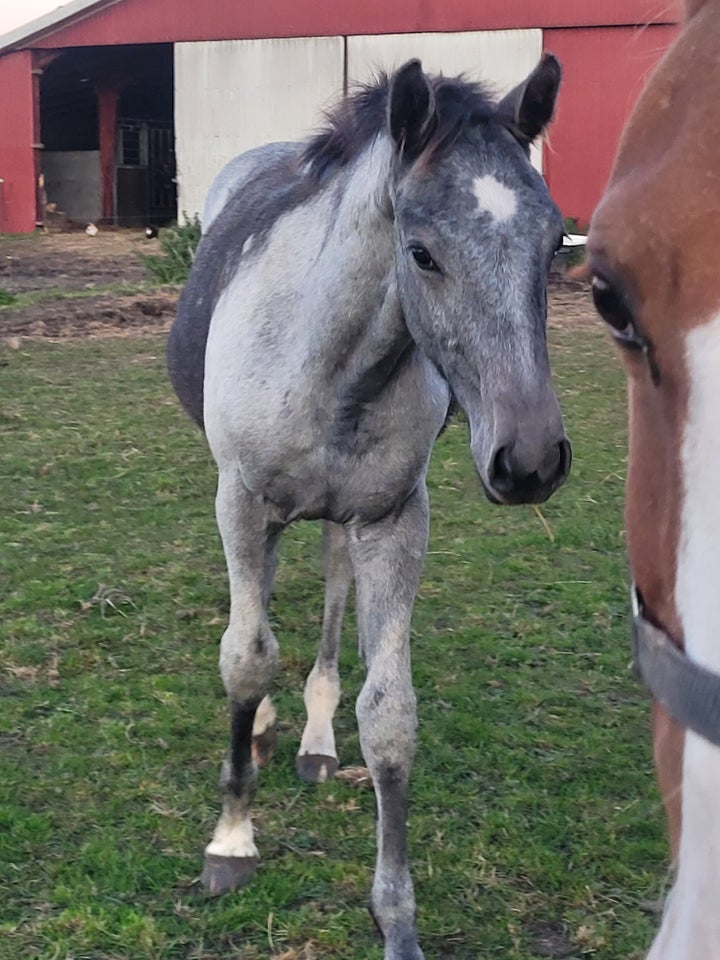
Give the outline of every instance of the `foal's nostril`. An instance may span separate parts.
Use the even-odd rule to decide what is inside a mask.
[[[534,472],[541,484],[552,481],[558,474],[562,456],[560,444],[548,446],[541,461]]]
[[[568,477],[571,467],[572,461],[572,448],[570,442],[565,438],[559,445],[560,453],[559,464],[557,472],[557,477],[561,483]]]
[[[571,448],[567,439],[546,448],[540,461],[524,462],[517,457],[517,451],[512,445],[499,448],[493,458],[488,476],[492,491],[507,502],[534,502],[544,499],[566,479],[569,473],[572,457]]]
[[[493,489],[500,493],[506,493],[510,491],[514,485],[513,474],[513,469],[511,460],[509,447],[502,447],[497,452],[493,460],[491,468],[489,472],[489,479]]]
[[[494,457],[490,473],[490,480],[493,487],[498,493],[505,494],[512,492],[520,485],[531,488],[542,484],[548,474],[553,475],[557,466],[558,452],[554,449],[547,455],[538,469],[528,469],[524,464],[516,462],[511,447],[507,446],[499,449]],[[553,459],[552,465],[548,462]]]

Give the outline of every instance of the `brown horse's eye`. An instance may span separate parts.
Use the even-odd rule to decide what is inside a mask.
[[[644,343],[643,339],[638,333],[631,310],[625,300],[607,280],[595,274],[592,279],[592,293],[595,306],[599,314],[610,327],[613,335],[620,343],[631,348],[642,348]]]
[[[660,372],[652,342],[641,332],[634,319],[632,311],[626,300],[609,281],[596,273],[592,278],[592,293],[595,306],[603,320],[608,324],[614,338],[624,349],[641,352],[646,359],[653,384],[658,387],[661,379]]]

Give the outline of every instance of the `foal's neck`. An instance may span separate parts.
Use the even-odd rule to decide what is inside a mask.
[[[323,284],[325,293],[332,291],[335,307],[323,332],[334,377],[352,381],[351,390],[360,382],[368,384],[368,370],[377,371],[370,379],[374,384],[386,369],[389,376],[396,361],[407,349],[411,342],[398,299],[395,275],[395,240],[390,188],[393,152],[389,138],[381,135],[371,142],[352,164],[327,189],[335,192],[333,222],[329,224],[325,247],[317,267],[318,282]]]

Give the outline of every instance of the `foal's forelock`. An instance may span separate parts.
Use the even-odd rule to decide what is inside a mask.
[[[343,100],[335,109],[327,113],[327,126],[308,141],[302,154],[310,175],[320,181],[356,160],[374,138],[389,133],[387,128],[390,81],[387,74],[381,72],[372,83],[358,86],[356,92]],[[450,78],[440,75],[429,79],[433,89],[437,110],[420,157],[411,158],[427,165],[439,160],[449,152],[463,133],[493,119],[497,112],[497,107],[489,93],[482,85],[462,78]]]

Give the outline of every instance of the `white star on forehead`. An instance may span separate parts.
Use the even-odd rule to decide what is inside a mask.
[[[491,218],[497,222],[504,222],[513,217],[517,210],[517,198],[515,192],[493,176],[487,175],[474,179],[473,191],[478,203],[480,212],[490,214]]]

